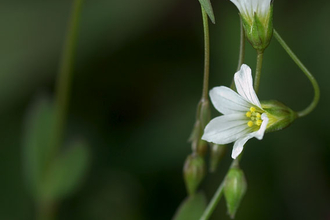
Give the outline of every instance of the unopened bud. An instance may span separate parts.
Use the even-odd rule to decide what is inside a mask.
[[[210,168],[209,168],[211,173],[215,172],[217,168],[219,163],[223,157],[226,151],[226,146],[224,145],[212,144],[210,152]]]
[[[236,212],[239,207],[241,201],[247,189],[247,185],[244,174],[242,170],[236,167],[232,167],[229,171],[226,177],[224,185],[224,194],[226,201],[228,213],[232,219],[235,217]]]
[[[203,131],[205,127],[209,122],[211,118],[211,113],[210,104],[209,100],[202,100],[201,103],[200,115],[201,127],[202,125],[202,129]]]
[[[269,2],[271,3],[265,7],[265,5],[258,5],[255,12],[253,7],[248,8],[252,10],[242,9],[241,8],[240,13],[241,17],[246,36],[249,41],[254,48],[259,51],[264,51],[269,44],[273,34],[273,1]],[[269,1],[267,2],[258,1],[264,4],[268,4]]]
[[[192,151],[196,153],[201,156],[203,156],[206,154],[208,146],[207,142],[201,139],[201,136],[203,131],[201,125],[200,120],[197,120],[195,123],[193,130],[188,140],[190,142],[191,142],[192,147]]]
[[[200,156],[196,154],[193,154],[188,156],[185,162],[183,171],[186,188],[189,195],[194,195],[199,185],[203,179],[205,175],[205,163],[203,157]]]
[[[201,156],[204,157],[208,149],[208,143],[205,141],[201,139],[199,139],[197,146],[197,148],[196,153]]]
[[[201,125],[200,120],[197,120],[194,125],[193,129],[189,138],[188,141],[191,142],[192,146],[192,151],[195,152],[197,151],[197,147],[199,142],[202,130],[201,129]]]
[[[266,132],[278,131],[287,127],[298,117],[296,112],[295,112],[280,102],[273,100],[269,100],[271,101],[263,101],[261,104],[262,107],[266,112],[269,121],[267,125]]]

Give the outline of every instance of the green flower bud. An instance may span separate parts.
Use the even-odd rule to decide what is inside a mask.
[[[198,104],[197,108],[197,112],[196,121],[192,132],[189,138],[189,140],[192,144],[192,151],[202,156],[206,155],[207,149],[207,142],[201,139],[203,132],[204,129],[207,123],[210,121],[211,115],[210,105],[208,100],[204,100],[202,99]]]
[[[245,32],[247,38],[251,44],[256,50],[260,51],[264,51],[270,43],[273,33],[273,1],[267,0],[262,1],[258,1],[258,4],[263,4],[256,7],[257,8],[251,7],[252,8],[246,7],[241,8],[239,6],[240,11],[240,15]]]
[[[204,131],[205,126],[209,123],[209,122],[211,118],[211,113],[210,104],[208,100],[204,100],[206,101],[202,101],[201,105],[200,114],[199,119],[200,117],[201,125]]]
[[[189,195],[194,195],[199,185],[203,179],[205,175],[205,163],[204,158],[196,154],[192,154],[187,157],[185,162],[183,171],[186,188]]]
[[[224,185],[224,195],[226,200],[227,208],[228,213],[232,219],[235,217],[236,212],[239,207],[241,201],[247,189],[247,185],[243,171],[237,167],[232,167],[229,171],[226,177]]]
[[[215,172],[217,168],[219,163],[225,154],[226,150],[227,149],[225,145],[212,144],[211,147],[210,156],[210,160],[209,169],[211,173]]]
[[[201,156],[203,156],[206,154],[208,145],[207,142],[201,139],[202,133],[203,132],[200,120],[197,120],[195,123],[193,130],[188,140],[190,142],[191,142],[192,147],[192,151],[196,153]]]
[[[271,100],[269,101],[263,101],[262,100],[261,105],[263,109],[266,113],[269,120],[267,125],[266,132],[278,131],[287,127],[298,117],[297,113],[292,110],[288,107],[283,104],[282,103],[275,100]]]
[[[199,139],[197,146],[197,148],[196,153],[201,156],[204,157],[208,149],[208,143],[205,141],[201,139]]]

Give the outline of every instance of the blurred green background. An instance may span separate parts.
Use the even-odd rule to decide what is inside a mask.
[[[88,174],[76,190],[57,205],[57,219],[166,220],[171,219],[176,209],[186,195],[182,174],[182,168],[185,158],[191,151],[187,140],[194,123],[196,106],[201,95],[203,63],[203,39],[201,13],[198,1],[178,0],[157,1],[151,0],[86,0],[83,7],[67,126],[67,134],[83,136],[89,142],[91,162]],[[274,26],[297,55],[315,76],[321,86],[321,99],[318,107],[311,115],[298,120],[286,130],[266,135],[262,141],[252,140],[248,142],[241,164],[248,182],[248,190],[235,219],[272,220],[330,220],[330,118],[328,114],[330,105],[330,72],[328,67],[330,55],[330,1],[287,1],[274,1]],[[0,144],[0,190],[0,219],[9,220],[35,219],[35,204],[26,186],[22,155],[23,129],[27,111],[35,99],[42,93],[54,97],[54,84],[72,6],[72,0],[41,1],[37,0],[1,0],[0,13],[1,40],[0,61],[0,117],[1,121]],[[307,106],[313,97],[311,84],[274,38],[265,53],[259,96],[260,100],[277,99],[297,111]],[[211,71],[210,86],[229,85],[236,68],[239,48],[239,20],[237,8],[229,1],[213,1],[216,25],[210,25],[211,43]],[[218,172],[207,176],[202,185],[209,200],[216,190],[229,166],[231,145],[221,163]],[[224,200],[222,200],[211,219],[227,219]],[[255,51],[247,44],[246,63],[255,69]],[[213,116],[219,115],[214,109]]]

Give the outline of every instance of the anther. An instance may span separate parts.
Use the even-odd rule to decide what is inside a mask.
[[[251,117],[252,115],[252,113],[250,111],[246,113],[246,115],[247,117]]]
[[[250,121],[246,124],[250,127],[254,126],[253,125],[253,123],[254,122]]]
[[[262,124],[262,120],[257,120],[256,123],[256,125],[260,126]]]
[[[253,112],[257,111],[256,110],[256,108],[254,107],[250,107],[250,111]]]

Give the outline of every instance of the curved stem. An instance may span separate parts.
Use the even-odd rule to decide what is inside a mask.
[[[314,91],[314,96],[313,100],[310,105],[303,110],[298,112],[298,117],[302,117],[307,115],[313,111],[317,105],[320,98],[320,91],[319,86],[316,80],[313,76],[308,70],[297,57],[292,51],[282,38],[280,36],[276,30],[274,28],[274,35],[277,40],[289,55],[298,66],[304,73],[310,81],[313,87]]]
[[[209,31],[208,20],[208,16],[203,7],[204,6],[201,6],[203,22],[204,34],[204,76],[203,87],[202,100],[208,100],[209,75],[210,55],[210,48]]]
[[[254,89],[257,95],[257,93],[258,93],[260,81],[261,73],[263,58],[263,51],[257,51],[257,60],[256,71],[254,81]]]
[[[244,62],[245,56],[245,33],[241,18],[240,19],[240,45],[239,56],[237,70],[238,71],[240,70],[241,66]],[[230,87],[233,91],[235,88],[235,84],[233,79]]]
[[[224,187],[227,174],[226,175],[224,179],[219,186],[217,190],[212,199],[208,205],[200,219],[201,220],[208,220],[211,216],[216,207],[220,200],[222,196]],[[236,158],[238,159],[233,160],[231,165],[227,173],[229,172],[230,168],[237,165],[240,159],[240,157]]]

